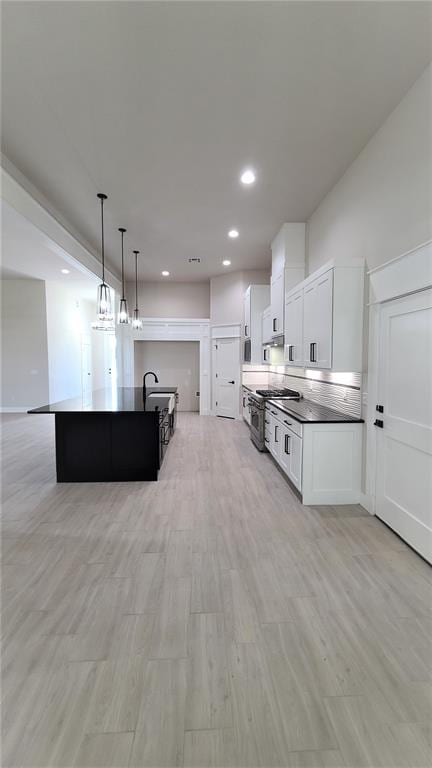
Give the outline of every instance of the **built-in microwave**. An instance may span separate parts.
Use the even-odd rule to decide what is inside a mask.
[[[246,363],[251,361],[251,339],[245,339],[244,342],[244,362],[247,362]]]

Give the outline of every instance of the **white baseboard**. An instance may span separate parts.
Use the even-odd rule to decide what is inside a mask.
[[[375,515],[375,514],[372,501],[369,494],[365,493],[361,493],[359,501],[360,505],[364,507],[371,515]]]
[[[19,406],[9,407],[4,407],[0,406],[0,413],[25,413],[33,408],[38,406],[27,406],[23,407]]]

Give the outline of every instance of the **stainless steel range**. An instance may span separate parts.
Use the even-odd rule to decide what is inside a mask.
[[[281,389],[275,389],[257,390],[249,395],[248,400],[251,418],[250,425],[250,435],[253,442],[260,451],[266,451],[265,440],[265,401],[272,398],[300,400],[302,395],[299,392],[285,388]]]

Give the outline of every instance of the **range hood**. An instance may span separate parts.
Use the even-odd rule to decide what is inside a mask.
[[[284,334],[280,334],[272,337],[271,346],[275,346],[277,347],[284,346]]]

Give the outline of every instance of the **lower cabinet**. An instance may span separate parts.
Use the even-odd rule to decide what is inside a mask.
[[[265,431],[266,447],[292,484],[301,492],[303,505],[354,504],[362,502],[361,481],[363,422],[313,423],[301,423],[268,403],[265,412]]]
[[[279,461],[281,467],[285,472],[296,487],[301,491],[302,485],[302,439],[287,427],[281,428],[281,447]]]
[[[250,421],[251,417],[248,402],[249,392],[244,386],[242,389],[242,414],[245,421],[250,425]]]

